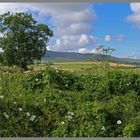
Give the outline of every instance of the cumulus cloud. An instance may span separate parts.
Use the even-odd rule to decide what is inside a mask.
[[[127,17],[127,20],[133,23],[139,28],[140,28],[140,3],[130,3],[130,8],[132,12],[132,14]]]
[[[111,36],[109,35],[105,35],[104,41],[106,42],[110,42],[111,40]]]
[[[88,53],[99,54],[101,52],[95,49],[82,48],[81,48],[77,50],[79,51],[77,52],[82,53]]]
[[[121,35],[116,36],[116,40],[120,42],[124,40],[125,38],[125,36],[120,34]]]
[[[85,47],[90,46],[96,43],[97,38],[94,37],[89,35],[83,34],[79,35],[79,34],[75,35],[64,35],[57,39],[56,40],[55,44],[52,46],[51,47],[52,50],[60,51],[64,50],[62,51],[69,51],[76,50],[80,48],[84,48]]]
[[[79,48],[88,47],[95,44],[97,39],[97,38],[90,34],[93,32],[92,24],[96,17],[96,15],[93,9],[92,8],[92,4],[90,3],[0,3],[0,13],[2,14],[8,11],[13,12],[29,12],[33,13],[36,19],[40,22],[46,22],[47,18],[47,22],[53,25],[54,36],[49,45],[49,49],[52,50],[59,51],[78,50]]]

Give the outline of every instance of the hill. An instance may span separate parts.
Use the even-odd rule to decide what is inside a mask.
[[[104,60],[104,56],[100,54],[83,53],[67,52],[61,52],[47,51],[44,57],[43,58],[44,61],[48,61],[59,62],[57,61],[61,62],[62,60],[62,62],[77,61],[102,61]],[[124,58],[119,58],[112,56],[111,56],[109,61],[112,62],[120,63],[133,64],[138,64],[139,66],[140,62],[140,59],[136,59]]]

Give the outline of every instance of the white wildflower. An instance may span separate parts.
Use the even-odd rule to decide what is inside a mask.
[[[128,86],[132,83],[130,82],[126,84]]]
[[[121,120],[119,120],[118,119],[117,124],[122,124]]]
[[[65,122],[61,122],[62,125],[66,123]]]
[[[46,99],[44,99],[44,102],[46,102]]]
[[[38,81],[40,79],[36,78],[35,81]]]
[[[9,116],[5,111],[3,114],[8,120]]]
[[[65,84],[65,87],[68,87],[68,84]]]
[[[103,125],[101,129],[101,130],[105,131],[105,127]]]
[[[3,99],[5,97],[2,95],[0,95],[0,98]]]
[[[16,104],[16,102],[13,103]]]
[[[42,76],[46,75],[44,74],[43,72]]]
[[[73,116],[75,114],[72,112],[68,112],[68,116],[69,115]]]
[[[30,113],[28,112],[26,112],[26,116],[29,117],[30,115]]]
[[[19,111],[22,111],[22,108],[18,108]]]
[[[35,115],[31,115],[33,116],[29,119],[32,121],[34,121],[36,117]]]
[[[59,73],[58,69],[56,72],[57,73]]]

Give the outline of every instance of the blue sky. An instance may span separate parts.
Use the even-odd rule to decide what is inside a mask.
[[[15,12],[25,12],[32,13],[38,22],[39,23],[44,23],[48,25],[54,32],[54,36],[47,45],[47,50],[60,51],[66,51],[71,52],[69,51],[84,53],[98,53],[95,49],[98,45],[102,44],[106,47],[112,47],[116,49],[113,55],[120,57],[140,58],[140,45],[139,47],[140,41],[140,3],[109,2],[95,3],[0,3],[0,14],[4,13],[8,11]]]
[[[140,45],[139,47],[140,41],[140,32],[136,26],[127,20],[127,16],[132,14],[132,12],[130,8],[130,4],[128,3],[121,3],[117,2],[119,3],[97,3],[93,5],[93,9],[95,10],[97,17],[97,18],[94,24],[93,22],[94,30],[94,34],[99,37],[99,41],[100,43],[105,45],[106,46],[110,46],[116,49],[115,55],[120,56],[131,56],[132,54],[140,52]],[[125,37],[123,41],[119,42],[112,38],[116,38],[114,37],[120,34],[125,36]],[[111,41],[107,42],[106,43],[103,39],[106,34],[108,34],[112,37]]]

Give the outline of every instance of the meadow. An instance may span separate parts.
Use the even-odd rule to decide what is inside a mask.
[[[140,68],[132,65],[120,64],[111,63],[107,65],[103,63],[85,62],[58,62],[56,63],[49,63],[36,65],[32,65],[28,71],[24,71],[16,67],[0,67],[0,136],[3,137],[140,137],[140,72]]]

